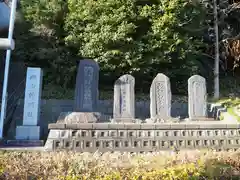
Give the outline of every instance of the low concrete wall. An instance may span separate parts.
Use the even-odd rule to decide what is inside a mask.
[[[94,152],[98,151],[103,152],[111,151],[134,152],[146,152],[166,150],[202,149],[211,148],[218,150],[224,150],[233,149],[235,150],[240,147],[240,124],[207,124],[203,123],[201,124],[197,123],[189,124],[149,124],[145,123],[141,124],[123,124],[101,123],[97,123],[93,124],[89,123],[80,123],[78,124],[53,124],[49,125],[50,131],[47,141],[45,145],[46,150],[52,151],[65,150],[70,150],[84,152]]]
[[[74,101],[72,100],[42,100],[41,105],[40,125],[42,130],[42,137],[46,137],[48,133],[48,124],[53,123],[55,123],[61,112],[66,112],[73,111],[73,105]],[[14,122],[11,127],[11,129],[8,136],[10,139],[13,139],[15,135],[15,130],[16,126],[21,125],[22,125],[24,102],[24,100],[20,100],[13,117],[13,122]],[[136,101],[135,108],[135,110],[136,118],[143,119],[149,118],[150,116],[150,102],[148,101]],[[171,111],[172,117],[180,117],[184,118],[188,116],[188,105],[187,103],[177,102],[173,102],[172,105],[172,109]],[[99,103],[98,108],[99,106],[99,112],[100,112],[111,117],[112,117],[113,111],[113,101],[111,100],[100,100]],[[212,116],[210,110],[209,111],[209,116]]]

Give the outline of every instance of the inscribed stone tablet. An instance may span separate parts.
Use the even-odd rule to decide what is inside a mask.
[[[190,77],[188,81],[188,105],[189,117],[190,119],[194,119],[200,117],[207,117],[207,100],[206,83],[205,78],[202,77],[198,75],[193,75],[195,76]]]
[[[93,112],[97,110],[98,96],[98,91],[99,71],[99,67],[97,63],[93,60],[81,60],[79,64],[79,66],[76,81],[75,98],[75,102],[74,111],[79,112]]]
[[[28,67],[30,68],[27,68],[26,87],[25,92],[24,111],[23,122],[23,126],[28,125],[34,126],[38,125],[39,122],[40,112],[41,94],[42,90],[42,72],[41,68],[34,68]]]
[[[168,77],[161,73],[159,73],[154,79],[151,86],[150,91],[150,110],[151,118],[165,119],[169,119],[171,115],[171,92],[170,81]]]
[[[127,74],[122,76],[115,82],[114,89],[114,106],[113,118],[116,119],[134,119],[135,117],[135,97],[134,92],[135,80],[133,76]]]

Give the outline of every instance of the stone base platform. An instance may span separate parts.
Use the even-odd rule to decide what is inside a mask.
[[[56,151],[63,150],[83,152],[93,152],[97,151],[104,152],[112,151],[129,152],[147,152],[171,150],[180,150],[203,149],[210,148],[218,150],[224,150],[240,148],[240,124],[208,123],[205,122],[201,123],[196,123],[124,123],[88,123],[66,124],[63,123],[49,124],[50,131],[45,146],[45,150],[50,151]]]
[[[17,126],[16,131],[16,139],[19,140],[39,140],[40,138],[40,126]]]
[[[42,140],[7,140],[5,144],[4,143],[5,148],[6,146],[9,147],[39,147],[44,146],[44,141]]]

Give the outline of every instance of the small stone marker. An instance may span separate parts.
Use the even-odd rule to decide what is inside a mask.
[[[161,73],[159,73],[154,79],[151,85],[150,92],[150,111],[151,119],[168,120],[171,118],[171,95],[172,97],[171,90],[170,81],[168,77],[165,75]]]
[[[99,73],[99,68],[98,63],[93,60],[81,60],[79,64],[77,76],[76,80],[75,99],[74,111],[77,112],[94,112],[97,110],[98,98],[98,93]]]
[[[188,80],[188,107],[189,119],[196,120],[198,119],[196,118],[206,118],[207,116],[207,101],[206,82],[205,78],[202,77],[198,75],[192,75]]]
[[[134,92],[135,84],[135,78],[132,76],[127,74],[122,76],[115,82],[114,89],[114,100],[113,115],[113,119],[118,120],[119,120],[122,122],[128,122],[134,119],[135,117],[135,96]]]
[[[16,138],[19,139],[25,139],[38,140],[40,135],[40,129],[39,125],[40,111],[41,100],[42,84],[42,72],[41,68],[35,68],[29,67],[28,69],[27,67],[26,87],[25,92],[24,109],[23,122],[23,126],[18,126],[16,130]]]

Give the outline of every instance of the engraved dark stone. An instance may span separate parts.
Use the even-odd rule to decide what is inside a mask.
[[[76,80],[75,97],[74,111],[77,112],[93,112],[97,110],[98,98],[98,93],[99,73],[99,68],[98,63],[93,60],[81,60],[79,64],[77,76]]]

